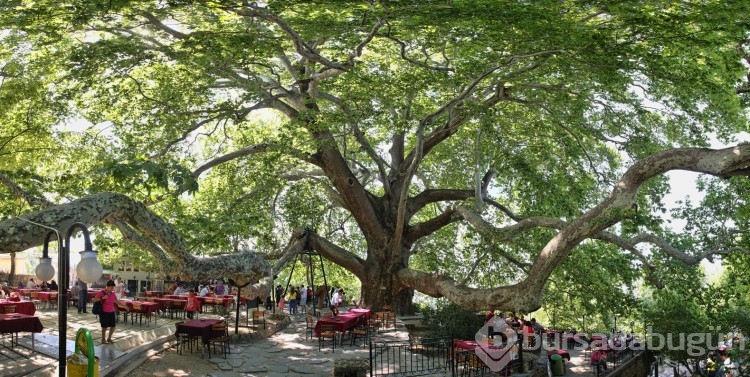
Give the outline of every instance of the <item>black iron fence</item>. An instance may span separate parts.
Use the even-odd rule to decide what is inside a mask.
[[[453,344],[451,338],[423,338],[406,341],[370,342],[370,377],[383,376],[417,376],[430,375],[438,373],[450,373],[454,375],[453,370],[454,366],[451,360]]]
[[[513,371],[522,371],[522,360],[517,357],[511,361],[500,370],[492,370],[471,350],[456,348],[452,338],[446,337],[433,338],[411,338],[407,341],[392,341],[384,342],[370,341],[370,377],[377,377],[394,376],[402,377],[421,376],[439,374],[455,376],[460,376],[468,373],[475,374],[493,373],[500,376],[510,376]],[[518,351],[517,356],[522,354]]]

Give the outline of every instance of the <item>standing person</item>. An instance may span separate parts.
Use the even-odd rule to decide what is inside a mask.
[[[289,300],[289,313],[292,314],[297,314],[297,292],[296,287],[292,286],[289,292],[288,298]]]
[[[280,294],[278,297],[278,307],[280,311],[281,312],[283,313],[285,306],[285,302],[283,289],[282,289]]]
[[[79,291],[80,290],[78,285],[77,282],[73,282],[73,283],[70,289],[70,299],[75,302],[76,307],[78,307]]]
[[[275,293],[276,296],[275,297],[278,304],[281,300],[283,295],[283,289],[280,284],[276,286]]]
[[[87,284],[79,278],[76,283],[79,289],[78,292],[78,313],[87,313],[86,309],[88,300],[88,293]]]
[[[195,292],[192,288],[188,292],[187,300],[185,306],[185,310],[189,319],[193,319],[195,312],[199,311],[200,307],[199,301],[197,295],[196,297]]]
[[[307,305],[308,291],[308,289],[303,285],[300,290],[300,296],[299,294],[300,300],[300,305],[303,307]]]
[[[342,301],[345,297],[344,290],[340,288],[339,290],[334,293],[331,299],[331,302],[330,309],[335,317],[339,314],[339,306]]]
[[[97,293],[93,301],[102,303],[102,312],[99,316],[100,324],[102,328],[102,344],[113,344],[112,336],[114,332],[116,324],[116,319],[115,304],[119,302],[117,295],[114,292],[116,285],[114,281],[110,280],[106,283],[105,289]]]
[[[120,278],[116,277],[114,283],[115,281],[115,287],[114,291],[118,299],[124,298],[124,292],[123,294],[124,288],[124,284]]]

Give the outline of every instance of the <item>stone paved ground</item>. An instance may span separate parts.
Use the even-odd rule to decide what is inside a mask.
[[[331,376],[335,359],[369,359],[369,349],[365,347],[345,345],[336,347],[335,352],[331,352],[330,345],[318,352],[317,340],[305,339],[305,326],[304,315],[293,315],[288,327],[268,338],[257,339],[249,328],[240,328],[241,337],[233,337],[230,355],[225,359],[221,357],[208,358],[197,351],[184,353],[184,358],[162,358],[171,361],[148,363],[149,358],[155,355],[176,356],[174,332],[176,319],[158,317],[156,322],[145,325],[118,324],[114,345],[101,345],[97,319],[92,314],[77,314],[74,309],[69,315],[67,338],[72,340],[79,327],[86,327],[93,330],[96,352],[101,359],[101,376],[122,377],[141,374],[136,373],[141,365],[148,368],[146,376],[166,376],[177,375],[172,371],[184,366],[185,360],[203,365],[208,372],[202,375],[219,377],[228,376]],[[32,353],[29,334],[22,334],[21,345],[10,349],[7,338],[0,350],[0,376],[25,376],[44,377],[57,375],[57,311],[40,309],[37,313],[45,327],[44,333],[36,335],[36,351]],[[580,351],[571,351],[572,360],[568,363],[567,376],[591,376],[590,370]],[[376,340],[408,340],[408,332],[399,321],[398,329],[378,334]],[[73,352],[73,342],[69,340],[68,351]],[[230,320],[230,332],[234,334],[234,326]],[[243,316],[240,322],[244,322],[244,310],[240,310]],[[206,317],[219,317],[207,313]]]
[[[215,367],[204,375],[217,377],[230,376],[329,376],[333,375],[334,360],[359,358],[369,360],[369,348],[361,346],[363,342],[352,346],[346,338],[343,345],[337,344],[335,350],[331,350],[329,343],[319,351],[317,339],[305,339],[305,324],[304,315],[293,315],[288,326],[281,331],[268,338],[251,340],[240,340],[231,344],[231,352],[225,360],[222,356],[206,359],[206,363],[214,363]],[[408,334],[403,328],[399,331],[392,330],[378,335],[379,340],[408,340]],[[134,375],[138,376],[143,375],[139,365],[119,371],[117,377]],[[148,375],[168,375],[166,371],[149,371]],[[146,362],[151,370],[159,364]],[[192,357],[197,358],[199,354],[196,350]],[[176,352],[173,348],[166,353]]]

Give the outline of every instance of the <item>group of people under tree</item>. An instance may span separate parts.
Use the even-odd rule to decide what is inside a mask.
[[[283,312],[287,305],[289,306],[288,310],[290,314],[297,314],[300,306],[305,307],[309,304],[309,300],[311,297],[314,302],[310,303],[316,305],[318,309],[321,309],[326,301],[326,297],[328,290],[328,286],[318,286],[314,292],[311,287],[303,285],[297,286],[291,285],[287,291],[280,284],[275,287],[275,293],[277,301],[277,308]],[[331,288],[330,299],[328,303],[329,308],[334,315],[338,315],[338,309],[340,305],[346,302],[346,297],[343,288]],[[265,305],[268,310],[268,298]]]
[[[306,307],[308,303],[308,298],[312,296],[313,293],[311,288],[304,285],[296,286],[290,286],[288,290],[284,290],[280,284],[275,289],[275,293],[276,295],[278,308],[283,311],[288,301],[289,307],[289,314],[298,314],[298,306]]]
[[[742,370],[738,355],[735,355],[737,351],[742,349],[744,347],[740,347],[739,338],[734,338],[732,343],[729,347],[725,344],[720,344],[715,351],[708,352],[708,357],[704,365],[705,367],[705,375],[708,377],[738,377],[748,375],[742,373]]]

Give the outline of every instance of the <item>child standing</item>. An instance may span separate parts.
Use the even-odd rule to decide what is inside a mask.
[[[199,310],[199,301],[193,289],[188,290],[187,302],[186,300],[185,310],[189,319],[194,319],[194,313]]]
[[[278,307],[280,311],[281,312],[283,313],[285,306],[285,300],[283,295],[283,291],[282,290],[282,294],[278,299]]]

